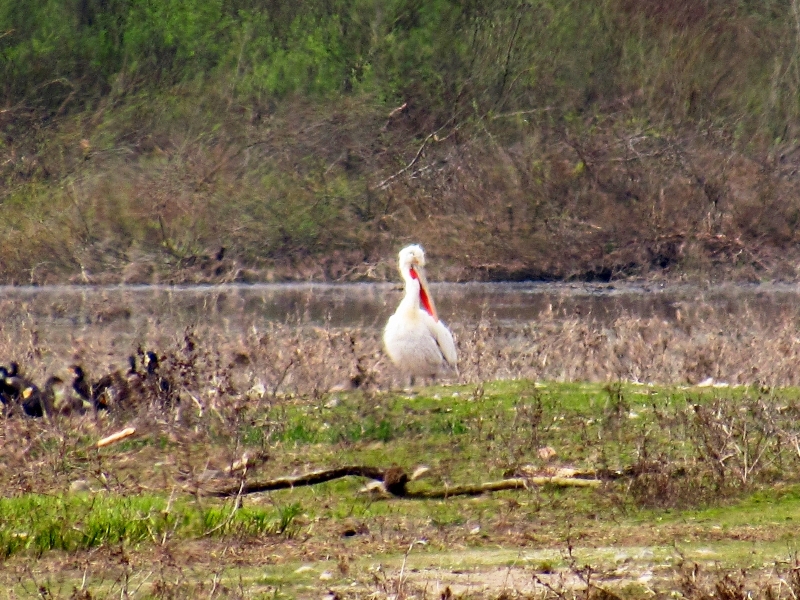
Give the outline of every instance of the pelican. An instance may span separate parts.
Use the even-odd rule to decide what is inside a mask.
[[[457,371],[457,353],[452,334],[438,316],[433,299],[429,291],[424,269],[425,265],[425,256],[422,247],[418,245],[409,245],[399,252],[398,266],[404,282],[405,295],[395,312],[389,319],[384,331],[383,339],[386,352],[394,364],[402,371],[410,376],[412,384],[415,376],[434,377],[449,370]]]

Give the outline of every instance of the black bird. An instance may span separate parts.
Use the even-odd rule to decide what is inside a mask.
[[[16,390],[6,383],[9,373],[8,369],[4,366],[0,366],[0,404],[7,405],[13,402]]]
[[[44,385],[44,390],[40,390],[37,386],[31,383],[21,391],[22,407],[25,414],[32,417],[42,417],[46,414],[53,415],[55,393],[53,388],[57,384],[63,383],[63,380],[56,376],[50,376],[46,381]]]
[[[136,360],[135,356],[132,355],[128,357],[129,368],[125,376],[125,380],[127,384],[129,392],[129,396],[137,397],[141,397],[144,392],[143,375],[138,372]]]
[[[144,357],[144,363],[146,371],[144,379],[147,390],[153,398],[158,399],[164,406],[171,406],[172,402],[171,392],[172,387],[168,379],[159,373],[159,359],[155,352],[147,351]]]
[[[69,368],[74,377],[72,384],[72,388],[84,405],[94,405],[90,383],[87,381],[85,373],[82,367],[78,365],[73,365]]]
[[[100,379],[92,386],[92,390],[94,405],[96,409],[108,409],[112,407],[120,408],[124,406],[129,398],[130,394],[130,388],[126,378],[121,375],[119,371],[113,371]]]
[[[31,383],[21,376],[19,372],[19,365],[15,362],[11,362],[8,369],[2,368],[0,382],[0,393],[5,399],[4,403],[17,403],[23,390]]]
[[[19,365],[15,362],[11,362],[4,378],[4,390],[12,400],[17,400],[27,383],[19,373]]]
[[[158,369],[159,365],[159,361],[158,357],[156,353],[152,351],[146,351],[144,359],[144,363],[146,370],[148,376],[154,376]]]
[[[54,395],[53,386],[58,383],[63,383],[59,377],[51,377],[46,381],[44,393],[31,381],[20,374],[18,362],[11,362],[8,369],[0,366],[0,402],[5,405],[10,406],[20,405],[27,416],[41,417],[47,412],[52,412]]]
[[[89,406],[95,410],[100,410],[108,408],[104,393],[107,386],[108,382],[102,380],[96,384],[91,383],[81,365],[72,365],[70,368],[74,376],[72,384],[72,388],[76,393],[84,408]]]
[[[74,376],[72,387],[83,403],[89,405],[96,410],[108,410],[113,407],[124,405],[130,395],[130,387],[126,379],[117,371],[107,374],[94,383],[89,381],[81,365],[73,365],[71,369]]]
[[[126,378],[130,380],[138,378],[142,378],[138,372],[136,357],[133,355],[128,357],[129,368],[126,374]]]

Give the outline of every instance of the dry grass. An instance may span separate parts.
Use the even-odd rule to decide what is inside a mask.
[[[48,588],[54,597],[69,597],[84,568],[89,571],[92,598],[126,593],[145,598],[137,586],[152,572],[142,591],[163,598],[199,593],[217,597],[246,597],[261,585],[239,570],[255,564],[294,565],[336,557],[336,581],[346,580],[377,596],[432,597],[418,575],[401,573],[399,564],[384,572],[371,571],[362,563],[377,552],[401,557],[415,540],[424,538],[438,552],[474,546],[561,548],[573,522],[583,545],[670,543],[677,535],[713,539],[716,534],[671,525],[648,533],[624,524],[627,515],[729,502],[765,488],[795,484],[800,468],[794,392],[769,389],[797,385],[792,367],[798,360],[793,310],[725,312],[704,301],[681,307],[679,318],[638,317],[628,310],[614,318],[584,317],[558,309],[543,311],[534,323],[507,326],[486,317],[453,326],[461,357],[459,386],[439,387],[411,397],[390,392],[404,383],[382,358],[378,327],[349,327],[316,321],[312,303],[299,301],[292,317],[267,323],[244,306],[228,313],[232,299],[205,293],[171,314],[157,297],[146,303],[108,293],[75,298],[65,293],[45,302],[41,294],[3,307],[1,362],[17,360],[36,382],[79,361],[96,377],[122,365],[139,347],[157,350],[177,401],[168,407],[156,396],[141,396],[130,409],[41,420],[13,418],[0,421],[0,480],[8,498],[70,496],[85,488],[110,498],[181,497],[189,511],[217,510],[213,526],[158,529],[162,512],[147,512],[155,533],[130,548],[109,543],[61,554],[48,550],[38,562],[12,556],[7,564],[27,591]],[[352,498],[351,484],[244,501],[257,515],[262,501],[271,509],[263,530],[226,523],[226,515],[245,514],[232,500],[218,507],[197,493],[210,478],[239,479],[223,473],[247,452],[251,475],[273,476],[356,460],[385,466],[395,461],[407,468],[428,463],[435,485],[475,480],[475,463],[486,477],[499,477],[528,463],[540,464],[539,448],[557,447],[557,462],[591,468],[628,468],[624,476],[595,493],[566,496],[549,489],[483,501],[382,507],[366,498]],[[600,562],[563,564],[532,571],[552,587],[532,593],[561,598],[602,593],[617,576]],[[717,586],[766,594],[753,580],[762,574],[707,573],[689,583],[668,569],[660,572],[657,589],[684,589],[696,599]],[[708,377],[751,386],[742,390],[633,386],[622,382],[696,383]],[[91,445],[102,436],[129,425],[136,426],[138,436],[97,452]],[[478,597],[509,597],[502,568],[480,574],[492,583]],[[732,526],[737,533],[773,542],[784,529],[767,523],[756,530]],[[513,379],[544,381],[544,389],[529,382],[490,382]],[[534,582],[530,566],[514,574]],[[214,567],[207,555],[230,556]],[[794,572],[790,565],[778,574],[788,582]],[[598,383],[554,386],[551,381]],[[308,585],[316,592],[326,585],[315,580]],[[284,582],[301,575],[274,575]],[[43,579],[43,568],[60,576]],[[181,514],[176,503],[167,517]],[[467,591],[453,583],[453,595]],[[233,573],[245,578],[238,588]]]
[[[206,403],[246,394],[267,398],[288,394],[317,397],[331,389],[357,387],[384,391],[403,383],[381,352],[380,330],[395,298],[394,292],[365,288],[347,292],[346,300],[336,300],[334,291],[299,288],[275,292],[246,293],[237,289],[173,293],[167,287],[148,292],[69,290],[16,295],[0,302],[1,365],[16,359],[36,382],[42,382],[49,374],[59,374],[67,381],[66,366],[78,362],[96,379],[111,370],[127,368],[126,359],[140,348],[157,350],[181,387]],[[487,308],[464,306],[473,316],[454,314],[451,326],[459,345],[461,383],[476,383],[499,379],[605,382],[624,381],[664,384],[697,384],[709,378],[732,385],[796,386],[800,343],[796,335],[797,312],[791,292],[777,292],[772,298],[758,294],[745,296],[733,288],[715,292],[685,291],[669,297],[633,293],[630,300],[621,299],[606,315],[607,305],[590,304],[599,314],[581,315],[580,298],[556,293],[552,305],[536,297],[535,301],[543,307],[531,322],[511,323],[494,319]],[[347,326],[333,319],[359,321],[367,325]],[[695,293],[709,299],[690,301]],[[323,307],[328,297],[333,305]]]

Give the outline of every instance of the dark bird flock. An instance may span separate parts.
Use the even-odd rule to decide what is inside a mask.
[[[0,365],[0,406],[5,416],[22,415],[35,418],[55,415],[84,414],[88,412],[121,411],[143,403],[170,404],[172,400],[172,385],[167,377],[161,373],[158,355],[152,351],[144,352],[140,349],[138,354],[142,357],[143,371],[138,369],[136,356],[132,355],[128,357],[128,369],[124,373],[117,370],[107,373],[95,380],[90,378],[81,365],[74,364],[69,367],[72,378],[71,384],[66,387],[64,380],[56,375],[49,376],[40,387],[22,373],[18,362],[10,362],[7,367]]]

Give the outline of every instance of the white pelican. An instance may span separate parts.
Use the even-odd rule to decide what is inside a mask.
[[[429,291],[424,269],[425,257],[423,249],[418,245],[404,247],[399,253],[399,269],[405,285],[405,295],[395,312],[388,320],[383,337],[385,349],[392,362],[402,371],[410,376],[413,386],[414,376],[432,377],[452,369],[457,373],[457,353],[452,334],[443,322],[439,320],[433,299]]]

